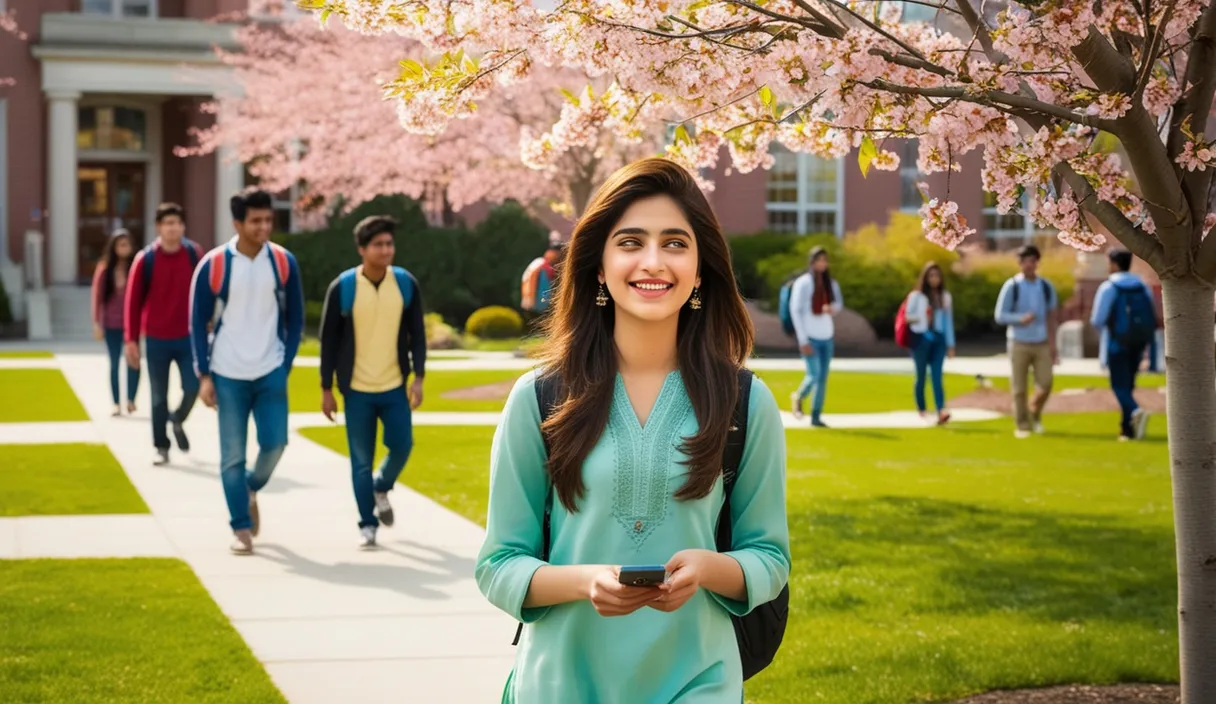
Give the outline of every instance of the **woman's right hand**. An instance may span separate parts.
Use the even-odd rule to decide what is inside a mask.
[[[95,339],[99,340],[103,338],[104,334],[103,329],[101,325],[95,323],[93,326],[93,334]]]
[[[588,599],[600,615],[606,617],[627,615],[660,598],[663,593],[656,587],[637,587],[619,584],[619,567],[613,566],[596,571],[588,591]]]

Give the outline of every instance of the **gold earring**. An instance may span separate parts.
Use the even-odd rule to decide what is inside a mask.
[[[689,302],[689,305],[692,310],[700,310],[702,307],[702,301],[698,290],[695,286]]]
[[[596,306],[601,307],[605,307],[609,300],[604,284],[599,282],[599,288],[595,302]]]

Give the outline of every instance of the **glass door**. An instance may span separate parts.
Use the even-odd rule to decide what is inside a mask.
[[[141,247],[145,241],[145,179],[146,165],[142,163],[81,163],[78,168],[78,278],[82,284],[90,282],[95,267],[102,255],[106,242],[115,229],[124,228],[130,232],[136,247]]]

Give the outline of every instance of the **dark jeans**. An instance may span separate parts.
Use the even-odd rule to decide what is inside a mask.
[[[179,423],[185,422],[197,398],[199,383],[194,372],[190,337],[173,339],[145,338],[145,342],[152,403],[151,413],[154,447],[166,450],[170,448],[167,426],[171,419]],[[170,366],[173,362],[177,364],[182,386],[182,404],[171,415],[168,408],[168,388]]]
[[[390,492],[405,465],[412,449],[412,413],[404,386],[389,391],[378,393],[367,393],[351,390],[345,397],[345,422],[351,459],[353,488],[360,517],[359,527],[380,525],[374,510],[374,492]],[[378,475],[373,479],[372,472],[378,423],[384,427],[383,440],[388,452],[380,466]]]
[[[925,387],[927,371],[931,378],[935,404],[938,411],[944,410],[945,400],[943,381],[943,366],[947,351],[944,337],[929,330],[920,337],[919,341],[912,351],[915,369],[914,395],[918,410],[922,412],[926,411]]]
[[[1121,433],[1127,437],[1133,437],[1132,415],[1139,407],[1134,397],[1135,383],[1141,361],[1144,357],[1145,348],[1129,350],[1108,350],[1107,360],[1111,387],[1121,407]]]
[[[256,380],[241,380],[212,375],[216,395],[221,452],[220,466],[222,484],[230,514],[230,525],[233,530],[250,529],[252,525],[249,509],[249,491],[258,492],[268,482],[286,447],[288,438],[287,372],[281,367]],[[252,414],[259,451],[252,471],[247,470],[246,451],[249,420]]]
[[[127,400],[132,403],[136,398],[140,377],[140,371],[139,367],[133,368],[126,364],[123,353],[124,333],[123,328],[104,328],[104,340],[106,345],[110,363],[110,384],[113,402],[117,406],[120,402],[119,372],[120,366],[126,367]]]

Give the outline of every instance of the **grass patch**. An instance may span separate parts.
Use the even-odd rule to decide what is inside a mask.
[[[424,401],[420,411],[469,412],[500,411],[504,405],[508,389],[504,389],[500,398],[493,398],[486,400],[443,399],[443,394],[454,390],[492,384],[504,384],[517,379],[525,372],[518,370],[447,371],[436,370],[427,372],[424,382]],[[319,372],[315,369],[298,368],[289,376],[289,404],[291,412],[320,412],[321,394]],[[334,387],[339,397],[339,407],[344,408],[340,394]]]
[[[182,561],[165,559],[120,559],[40,560],[0,561],[0,687],[6,701],[91,702],[282,702],[286,701],[189,568]]]
[[[768,704],[945,701],[988,689],[1070,683],[1177,682],[1178,672],[1175,572],[1170,484],[1163,425],[1154,425],[1146,442],[1121,444],[1111,441],[1116,413],[1059,415],[1053,418],[1051,435],[1014,441],[1006,421],[955,425],[932,430],[788,432],[788,512],[794,558],[791,620],[781,653],[772,667],[748,683],[747,701]],[[491,427],[416,427],[416,449],[402,481],[472,520],[485,523]],[[305,430],[306,436],[345,453],[342,429]]]
[[[60,371],[56,369],[0,369],[0,389],[4,389],[4,403],[0,405],[0,422],[28,422],[83,421],[88,420],[87,414]]]
[[[53,358],[53,353],[43,350],[0,350],[0,359],[46,359]]]
[[[485,525],[488,482],[489,447],[495,428],[487,426],[416,426],[413,430],[415,443],[408,463],[399,481],[481,525]],[[309,439],[344,455],[349,455],[344,427],[327,426],[300,429],[300,434]],[[381,443],[382,433],[378,431],[375,463],[382,461],[386,450]]]
[[[149,509],[129,481],[120,465],[104,444],[71,443],[38,445],[0,445],[0,455],[5,459],[0,465],[0,495],[5,499],[0,504],[0,516],[149,513]]]

